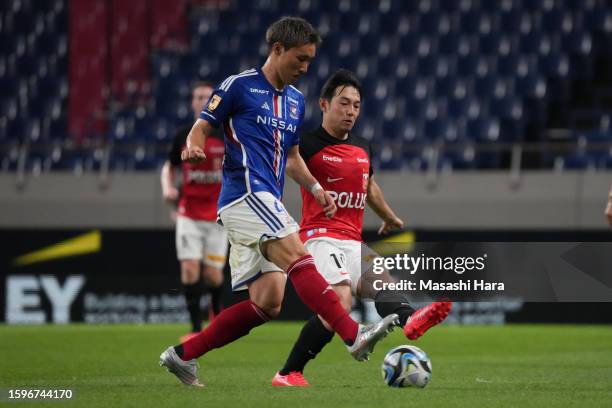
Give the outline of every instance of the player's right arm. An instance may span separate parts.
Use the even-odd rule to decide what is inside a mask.
[[[382,190],[375,180],[373,176],[370,176],[368,187],[367,202],[370,207],[382,220],[382,224],[378,231],[379,236],[404,227],[404,223],[394,212],[386,201],[383,194]]]
[[[182,160],[194,164],[198,163],[205,160],[204,147],[205,140],[207,135],[212,134],[213,130],[218,127],[226,118],[230,117],[237,105],[235,101],[235,94],[237,87],[237,75],[226,79],[221,85],[216,88],[213,94],[200,113],[199,117],[194,124],[187,137],[186,149],[182,152],[181,156]]]
[[[605,210],[605,214],[607,218],[609,225],[612,226],[612,186],[611,188],[608,195],[608,202]]]
[[[205,160],[206,156],[204,153],[204,146],[206,135],[210,133],[214,130],[211,124],[206,120],[199,118],[194,124],[187,137],[186,143],[187,147],[181,152],[181,159],[190,163],[196,164]]]
[[[161,171],[161,175],[160,179],[162,191],[162,195],[165,200],[171,203],[175,202],[179,196],[179,192],[175,185],[175,168],[181,165],[181,153],[185,144],[185,134],[184,129],[179,129],[174,136],[171,147],[166,161],[165,161]]]
[[[295,145],[289,149],[287,157],[286,173],[300,185],[312,193],[315,199],[323,209],[328,218],[332,218],[337,209],[334,201],[328,192],[324,190],[320,184],[311,173],[300,154],[298,145]]]
[[[161,182],[162,194],[165,201],[171,202],[175,202],[178,198],[179,193],[178,192],[174,185],[174,181],[175,173],[173,165],[171,164],[169,160],[166,160],[162,168],[161,173]]]

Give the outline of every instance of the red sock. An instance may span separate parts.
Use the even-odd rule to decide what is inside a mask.
[[[339,298],[335,292],[319,273],[315,266],[313,257],[309,254],[299,258],[288,267],[287,272],[299,297],[309,308],[325,319],[347,344],[353,344],[358,331],[358,324],[353,320],[349,316],[340,303]]]
[[[199,357],[212,349],[221,347],[249,333],[251,329],[265,323],[269,318],[262,309],[257,306],[250,300],[246,300],[221,311],[216,317],[211,324],[197,335],[182,344],[184,354],[180,357],[185,361]]]

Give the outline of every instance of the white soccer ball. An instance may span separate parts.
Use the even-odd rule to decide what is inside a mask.
[[[417,347],[409,345],[403,345],[394,348],[387,353],[382,364],[382,375],[386,384],[391,387],[414,387],[423,388],[429,383],[432,373],[432,367],[430,359],[425,352]]]

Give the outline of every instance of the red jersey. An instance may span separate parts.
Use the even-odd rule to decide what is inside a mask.
[[[340,140],[328,134],[321,126],[315,131],[302,135],[300,142],[300,152],[313,176],[318,180],[321,185],[334,199],[337,207],[337,211],[332,219],[328,219],[310,192],[302,187],[302,218],[300,228],[300,237],[304,242],[309,239],[324,236],[340,239],[361,241],[363,218],[367,195],[369,179],[373,172],[371,165],[371,150],[369,142],[364,139],[349,133],[347,140]]]
[[[186,138],[192,126],[182,128],[176,133],[171,151],[169,155],[169,160],[173,166],[181,166],[183,177],[183,182],[178,207],[178,214],[196,220],[215,221],[217,216],[217,202],[221,188],[222,172],[222,165],[224,153],[224,142],[214,137],[207,137],[205,142],[204,151],[207,159],[198,164],[190,164],[181,160],[180,156],[181,152],[186,146]]]

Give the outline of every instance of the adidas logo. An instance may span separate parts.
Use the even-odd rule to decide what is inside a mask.
[[[270,110],[270,108],[268,104],[266,103],[268,102],[264,102],[264,103],[261,107],[261,108],[266,110]]]

